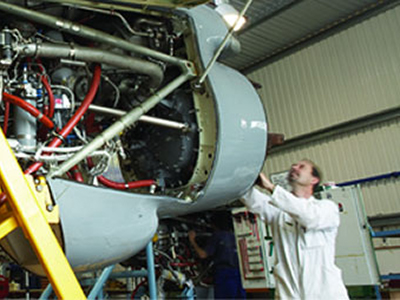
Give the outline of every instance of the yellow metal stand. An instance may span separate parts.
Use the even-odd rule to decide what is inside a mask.
[[[86,299],[86,298],[50,226],[47,221],[45,214],[27,178],[23,173],[14,155],[7,142],[2,130],[0,128],[0,185],[2,190],[6,193],[11,211],[0,211],[0,239],[4,238],[9,233],[19,226],[23,229],[24,234],[29,241],[39,260],[56,294],[59,299]]]

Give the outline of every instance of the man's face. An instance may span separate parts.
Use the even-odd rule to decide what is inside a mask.
[[[293,186],[293,185],[308,186],[312,186],[319,181],[318,180],[318,179],[312,175],[312,166],[309,162],[305,161],[299,161],[299,162],[292,165],[288,176],[289,183]]]

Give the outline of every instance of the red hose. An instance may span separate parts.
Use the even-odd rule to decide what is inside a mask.
[[[49,100],[49,111],[45,114],[50,118],[54,117],[55,101],[54,95],[51,89],[51,87],[45,75],[41,75],[41,80],[48,94]],[[38,66],[41,72],[45,74],[45,70],[43,66],[40,58],[37,59]]]
[[[47,116],[50,118],[53,118],[54,114],[55,104],[55,100],[54,95],[51,89],[51,87],[45,75],[41,75],[41,80],[48,94],[49,100],[49,111]]]
[[[96,65],[93,76],[90,88],[86,96],[81,105],[78,109],[73,116],[59,133],[59,135],[63,138],[56,137],[49,143],[48,147],[57,147],[61,145],[63,141],[62,139],[67,137],[80,120],[92,102],[97,92],[100,81],[101,73],[101,69],[99,65]],[[25,174],[31,174],[37,171],[43,164],[42,162],[36,162],[29,167],[25,170]]]
[[[8,128],[9,113],[10,109],[10,105],[8,101],[6,101],[5,104],[5,111],[4,116],[3,131],[5,136],[6,136]]]
[[[72,174],[74,179],[79,182],[84,182],[84,179],[81,172],[79,170],[78,166],[76,165],[70,169],[70,171]]]
[[[121,190],[128,189],[132,189],[136,188],[149,186],[157,184],[155,180],[149,179],[151,180],[142,180],[125,183],[120,183],[113,181],[110,180],[105,177],[100,175],[101,176],[97,176],[98,181],[105,186],[112,188]],[[87,158],[88,167],[91,168],[95,165],[94,164],[91,157]]]
[[[18,106],[23,109],[34,117],[38,119],[41,123],[47,127],[47,128],[52,129],[54,126],[53,122],[46,116],[41,113],[37,108],[20,98],[16,96],[3,92],[3,97],[4,101],[9,102],[13,104]]]
[[[74,115],[59,133],[63,138],[66,138],[77,124],[87,110],[89,106],[92,102],[96,94],[100,82],[101,74],[101,69],[98,64],[95,68],[93,76],[91,85],[87,95],[86,96],[81,105],[75,113]],[[56,137],[49,145],[49,147],[58,147],[62,142],[61,138]]]
[[[103,176],[98,176],[97,178],[100,183],[106,186],[111,188],[123,190],[126,189],[132,189],[142,187],[150,186],[156,184],[156,180],[141,180],[130,182],[124,183],[120,183],[113,181],[110,180]]]

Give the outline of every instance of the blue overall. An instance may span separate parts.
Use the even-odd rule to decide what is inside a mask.
[[[233,233],[228,231],[216,231],[209,240],[205,249],[208,256],[212,258],[214,262],[214,295],[215,299],[246,299],[246,294],[242,286],[241,282],[235,238]]]

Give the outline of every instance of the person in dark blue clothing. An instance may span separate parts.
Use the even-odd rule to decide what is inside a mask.
[[[202,259],[211,258],[214,263],[214,295],[215,299],[246,299],[246,294],[242,286],[241,282],[235,237],[232,231],[232,221],[230,213],[226,211],[222,211],[214,214],[211,220],[215,230],[212,236],[207,242],[206,246],[202,248],[196,243],[196,234],[193,230],[189,232],[189,240],[197,254]]]

